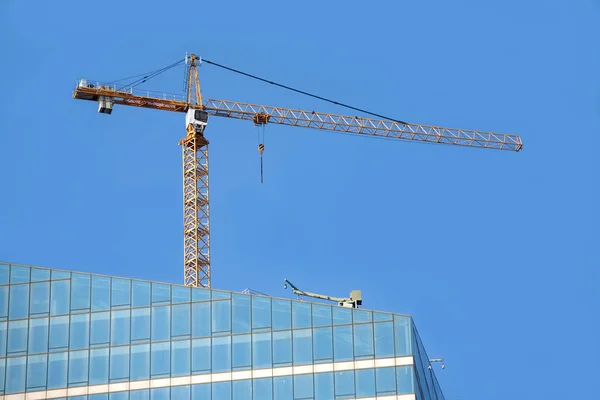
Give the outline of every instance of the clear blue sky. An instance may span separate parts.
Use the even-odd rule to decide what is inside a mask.
[[[597,153],[600,130],[600,1],[475,1],[314,1],[212,2],[168,1],[36,2],[5,0],[0,3],[1,96],[0,101],[0,261],[182,283],[182,227],[180,139],[185,129],[183,115],[117,106],[111,116],[96,114],[96,104],[71,99],[76,79],[113,80],[160,68],[193,52],[211,60],[334,99],[407,121],[521,134],[525,150],[516,153],[371,139],[276,125],[266,127],[265,183],[260,185],[256,130],[249,122],[212,118],[209,125],[213,286],[237,291],[248,287],[277,296],[291,296],[281,285],[285,277],[303,289],[345,296],[351,288],[362,288],[365,307],[413,315],[430,356],[445,356],[448,367],[438,375],[448,400],[487,399],[590,399],[596,397],[599,369],[599,161]],[[200,70],[203,93],[207,97],[343,113],[343,109],[203,65]],[[182,68],[146,84],[147,88],[182,93]]]

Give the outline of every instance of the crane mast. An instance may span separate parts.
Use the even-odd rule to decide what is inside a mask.
[[[209,116],[231,118],[251,121],[255,124],[265,124],[270,123],[329,131],[398,139],[402,140],[520,152],[523,146],[520,136],[516,135],[408,123],[396,121],[358,117],[224,100],[207,99],[203,101],[198,74],[198,66],[202,61],[197,55],[186,56],[186,78],[187,94],[183,96],[130,89],[107,84],[88,82],[85,78],[79,81],[73,93],[75,99],[98,102],[98,112],[111,115],[114,104],[168,111],[186,113],[186,136],[178,142],[182,148],[184,232],[184,285],[195,287],[211,287],[208,147],[209,142],[204,135]]]

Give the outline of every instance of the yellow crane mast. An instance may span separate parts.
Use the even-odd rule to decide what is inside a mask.
[[[197,67],[202,61],[197,55],[186,56],[187,95],[183,96],[152,93],[114,84],[91,83],[84,79],[79,81],[73,93],[73,98],[98,102],[98,112],[110,114],[114,104],[186,113],[186,136],[178,143],[182,147],[183,169],[184,240],[184,285],[195,287],[211,287],[208,149],[209,141],[203,136],[210,115],[251,121],[257,125],[271,123],[331,131],[422,142],[512,151],[522,150],[522,141],[518,135],[487,132],[408,123],[384,119],[375,119],[245,103],[225,100],[202,99]]]

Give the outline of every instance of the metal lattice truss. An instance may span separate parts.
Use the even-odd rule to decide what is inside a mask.
[[[259,105],[221,100],[208,99],[204,104],[206,111],[212,115],[253,121],[257,123],[272,123],[348,133],[360,134],[380,137],[473,147],[518,151],[523,147],[520,137],[516,135],[495,133],[415,124],[406,124],[398,122],[317,112]]]
[[[186,286],[199,287],[210,287],[210,270],[209,205],[208,158],[208,141],[200,134],[192,132],[181,141],[183,162],[183,187],[184,209],[184,282]]]

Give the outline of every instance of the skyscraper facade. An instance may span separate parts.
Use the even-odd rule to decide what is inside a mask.
[[[411,317],[403,315],[294,300],[115,277],[0,263],[0,399],[79,399],[99,400],[152,399],[284,400],[379,399],[412,400],[444,399]]]

